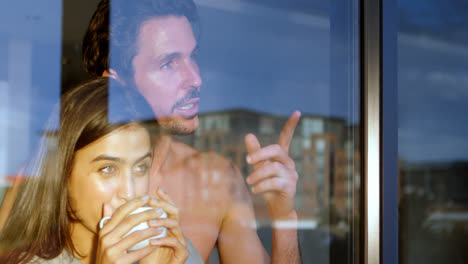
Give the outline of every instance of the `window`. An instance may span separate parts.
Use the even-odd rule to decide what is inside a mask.
[[[167,54],[159,54],[161,45],[146,45],[163,27],[146,14],[140,16],[145,22],[130,29],[132,20],[119,21],[120,17],[111,12],[110,25],[126,27],[127,33],[120,35],[113,30],[110,43],[100,54],[111,51],[107,73],[131,91],[138,91],[152,110],[153,115],[142,121],[149,127],[154,144],[152,169],[148,187],[163,186],[180,209],[184,235],[192,241],[205,262],[218,263],[229,255],[225,251],[231,240],[246,249],[262,247],[272,255],[272,234],[278,226],[287,226],[296,221],[272,219],[264,196],[253,192],[246,178],[256,169],[245,160],[249,150],[245,143],[245,134],[250,133],[256,135],[262,147],[277,143],[284,125],[295,110],[301,110],[301,118],[286,151],[296,167],[285,171],[298,171],[299,177],[293,199],[297,215],[298,239],[303,263],[359,263],[364,245],[360,239],[363,224],[361,200],[362,151],[361,88],[360,1],[284,0],[195,0],[199,22],[190,16],[185,20],[177,16],[164,17],[171,26],[182,26],[176,32],[179,39],[170,45]],[[3,193],[14,186],[21,169],[29,165],[45,135],[55,140],[59,131],[60,96],[69,92],[80,83],[96,77],[86,73],[81,58],[83,37],[99,1],[24,1],[0,4],[0,98],[0,182]],[[247,216],[250,222],[231,221],[231,208],[254,208]],[[239,236],[253,226],[260,240],[244,241]],[[55,115],[54,131],[44,130],[52,111]],[[225,231],[219,223],[233,223],[240,232]],[[127,7],[118,10],[123,13],[132,9],[137,0]],[[174,44],[183,44],[183,49],[173,52]],[[99,38],[105,36],[105,28],[99,31]],[[163,153],[157,152],[165,147],[171,150]],[[134,39],[124,39],[136,32]],[[153,34],[145,41],[146,32]],[[284,177],[277,172],[273,177]]]

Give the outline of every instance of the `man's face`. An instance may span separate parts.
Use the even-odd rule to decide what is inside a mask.
[[[177,134],[190,134],[198,127],[198,105],[200,98],[200,87],[202,83],[195,57],[198,50],[197,43],[190,24],[186,17],[171,16],[149,19],[141,25],[138,37],[138,51],[132,62],[134,73],[134,80],[137,88],[149,102],[160,124],[171,132]]]

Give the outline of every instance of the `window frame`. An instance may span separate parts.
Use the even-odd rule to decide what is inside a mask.
[[[388,263],[398,263],[398,143],[397,84],[397,5],[396,1],[370,0],[362,0],[360,4],[361,14],[361,55],[361,92],[362,148],[363,152],[362,167],[362,213],[361,250],[362,262],[367,264]]]

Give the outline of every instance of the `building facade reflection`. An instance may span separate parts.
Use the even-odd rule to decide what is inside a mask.
[[[359,197],[354,197],[360,186],[359,178],[360,172],[360,158],[359,143],[356,136],[359,132],[357,125],[349,124],[343,119],[315,115],[303,114],[294,135],[290,150],[300,176],[297,187],[296,204],[301,221],[299,225],[305,229],[313,229],[323,226],[329,227],[334,226],[344,232],[349,230],[349,218],[359,213]],[[275,144],[282,128],[288,117],[256,112],[245,109],[234,109],[219,112],[204,113],[199,116],[199,128],[193,135],[177,137],[182,141],[201,151],[215,151],[233,161],[240,169],[245,178],[252,170],[245,161],[246,151],[243,141],[246,133],[255,133],[262,144]],[[268,212],[263,200],[260,196],[252,196],[257,219],[257,225],[261,226],[268,223]]]

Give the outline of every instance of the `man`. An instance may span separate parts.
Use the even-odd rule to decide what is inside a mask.
[[[206,263],[215,245],[219,250],[221,263],[269,263],[270,259],[256,234],[254,213],[249,194],[239,170],[232,163],[213,152],[201,153],[175,139],[171,136],[194,133],[198,125],[198,106],[202,81],[196,61],[198,46],[194,32],[198,21],[195,4],[190,0],[139,0],[135,1],[114,0],[111,7],[108,0],[102,0],[91,21],[83,43],[83,60],[88,73],[98,76],[110,76],[131,87],[135,87],[149,102],[164,133],[156,139],[150,189],[155,190],[159,187],[165,190],[179,207],[184,234],[190,239]],[[274,224],[284,220],[296,224],[297,216],[294,205],[294,199],[298,177],[294,162],[288,155],[289,144],[300,116],[300,112],[295,112],[285,126],[277,145],[261,147],[256,137],[250,133],[244,140],[249,153],[245,160],[254,167],[254,172],[246,178],[253,194],[262,194],[266,200],[273,225],[271,263],[300,263],[296,228],[282,229]]]

